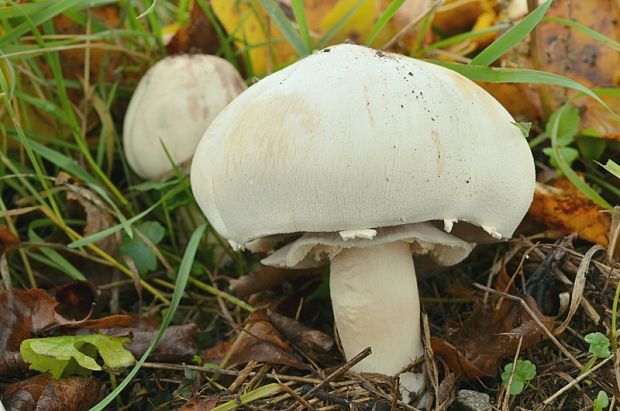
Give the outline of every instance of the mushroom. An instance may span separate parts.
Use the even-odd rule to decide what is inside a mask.
[[[245,91],[217,117],[202,138],[191,166],[191,183],[197,202],[217,232],[236,246],[263,252],[282,242],[289,242],[263,260],[263,264],[296,268],[330,264],[330,291],[337,330],[347,359],[352,357],[369,346],[373,353],[353,367],[354,371],[394,375],[424,353],[420,333],[420,309],[413,255],[429,259],[441,265],[453,265],[466,258],[476,243],[510,238],[532,201],[535,178],[533,159],[527,143],[510,114],[482,88],[457,73],[431,63],[351,44],[328,47],[262,80]],[[400,374],[401,394],[417,393],[424,385],[423,373],[411,371]]]
[[[180,164],[191,158],[199,141],[207,127],[221,110],[241,92],[247,87],[235,68],[226,60],[210,55],[179,55],[165,58],[150,68],[140,81],[129,104],[124,123],[124,149],[130,167],[141,177],[147,179],[157,179],[174,168],[166,153],[166,149],[175,164]]]

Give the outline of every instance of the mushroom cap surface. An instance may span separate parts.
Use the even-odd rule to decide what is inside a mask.
[[[227,239],[241,244],[275,234],[353,230],[388,227],[436,220],[463,221],[481,227],[495,238],[510,238],[532,201],[535,179],[534,163],[528,144],[510,114],[491,96],[475,83],[448,69],[411,58],[350,44],[342,44],[327,48],[263,79],[246,90],[217,117],[203,136],[192,162],[191,177],[192,187],[199,205],[217,232]]]
[[[162,141],[175,163],[179,164],[191,158],[195,151],[197,145],[208,126],[224,107],[247,87],[234,67],[227,61],[218,57],[207,55],[179,55],[162,59],[147,71],[140,81],[130,101],[124,122],[124,148],[129,165],[140,177],[154,179],[169,171],[173,168],[162,146]]]

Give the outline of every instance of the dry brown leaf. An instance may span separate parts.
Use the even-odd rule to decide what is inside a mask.
[[[166,52],[168,55],[177,54],[192,53],[215,54],[220,47],[215,30],[210,21],[203,11],[199,4],[196,3],[192,9],[189,23],[184,27],[177,31],[171,40],[166,46]]]
[[[522,341],[521,350],[525,350],[545,338],[545,333],[519,302],[511,300],[502,300],[500,307],[496,308],[498,299],[494,296],[486,306],[480,297],[474,301],[474,309],[466,319],[458,325],[453,325],[447,334],[445,339],[437,338],[430,339],[433,351],[444,359],[452,371],[465,380],[470,380],[486,376],[492,376],[496,375],[501,360],[513,358],[521,339]],[[534,299],[526,295],[523,299],[539,320],[550,330],[555,322],[541,313]],[[495,289],[502,291],[507,288],[509,292],[514,290],[504,269],[496,282]]]
[[[511,66],[528,67],[569,77],[591,88],[602,87],[618,87],[620,83],[620,53],[576,29],[569,28],[554,22],[543,22],[536,27],[535,32],[536,41],[534,45],[530,42],[532,56],[517,54],[505,58],[503,63]],[[546,15],[572,20],[616,41],[620,41],[620,26],[617,22],[620,15],[620,3],[612,0],[555,0]],[[614,119],[592,98],[579,97],[574,103],[579,107],[583,117],[581,128],[593,130],[601,136],[612,139],[619,139],[620,123]],[[522,86],[531,102],[536,106],[545,107],[547,116],[579,92],[574,90],[540,85],[528,85]],[[608,99],[611,107],[618,107],[617,99]]]
[[[565,177],[561,177],[551,185],[537,183],[532,204],[528,213],[538,222],[550,228],[561,231],[566,234],[576,233],[581,238],[604,246],[608,246],[611,223],[611,217],[606,211],[579,192]]]
[[[152,361],[178,363],[190,360],[197,352],[196,336],[197,332],[197,328],[195,324],[185,324],[181,325],[169,326],[162,336],[158,345],[148,358]],[[133,340],[125,346],[136,358],[140,358],[144,353],[149,345],[155,337],[159,329],[159,324],[156,320],[147,318],[138,320],[128,327],[117,327],[107,330],[99,330],[106,334],[118,337],[128,336]]]
[[[3,402],[7,410],[14,410],[77,411],[87,410],[98,402],[102,396],[102,384],[98,380],[88,377],[73,377],[55,380],[48,374],[41,374],[26,380],[10,385],[5,389]]]
[[[437,10],[434,16],[432,24],[435,28],[447,34],[456,34],[468,31],[473,27],[479,17],[484,11],[485,4],[486,0],[446,0]]]
[[[93,323],[97,324],[101,329],[103,324],[117,327],[126,323],[127,316],[113,316],[99,320],[89,321],[96,294],[95,288],[89,283],[82,281],[77,281],[57,289],[57,295],[55,299],[42,289],[29,289],[25,290],[13,289],[9,292],[0,293],[0,375],[12,375],[25,369],[19,350],[22,341],[33,337],[52,328],[62,326],[70,328],[92,328]]]
[[[297,270],[265,266],[261,266],[259,269],[249,274],[238,279],[234,278],[228,279],[235,295],[241,297],[246,297],[259,292],[268,290],[272,290],[284,283],[296,280],[320,275],[322,269],[309,269]]]
[[[270,322],[264,311],[256,311],[250,314],[242,331],[234,340],[221,343],[205,351],[203,358],[205,362],[216,363],[220,364],[227,357],[226,366],[231,367],[251,361],[286,365],[301,369],[309,368],[295,356],[291,347],[286,344],[280,334]]]
[[[208,396],[206,399],[197,398],[193,398],[186,402],[178,411],[209,411],[213,409],[221,400],[221,396],[219,395]]]
[[[114,217],[105,205],[99,196],[87,189],[77,185],[68,185],[69,189],[67,192],[67,200],[78,204],[84,211],[86,218],[86,224],[83,231],[83,236],[88,236],[116,225]],[[95,242],[96,245],[110,255],[115,255],[122,241],[122,233],[119,231]]]
[[[593,131],[595,135],[599,135],[607,139],[620,141],[620,124],[611,112],[599,104],[594,103],[591,98],[585,96],[581,96],[575,98],[571,103],[580,109],[581,119],[581,130]],[[601,99],[616,112],[620,112],[620,98],[615,96],[601,95]]]
[[[18,237],[13,234],[6,226],[0,224],[0,255],[4,253],[7,248],[17,245],[20,241]]]
[[[528,99],[520,84],[506,83],[497,83],[477,82],[481,86],[500,102],[510,113],[518,121],[527,121],[531,122],[541,117],[540,107],[537,107],[532,101]]]

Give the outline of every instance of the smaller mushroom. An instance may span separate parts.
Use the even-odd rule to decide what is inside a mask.
[[[197,145],[205,130],[224,107],[247,87],[238,72],[228,61],[212,55],[179,55],[165,58],[152,66],[139,82],[128,107],[124,123],[124,149],[130,167],[141,177],[147,179],[156,179],[173,170],[173,165],[167,155],[166,150],[175,164],[181,164],[192,158]]]

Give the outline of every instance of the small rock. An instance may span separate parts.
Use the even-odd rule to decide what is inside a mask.
[[[450,411],[491,411],[492,407],[489,395],[470,390],[459,390],[455,401],[450,408]]]

